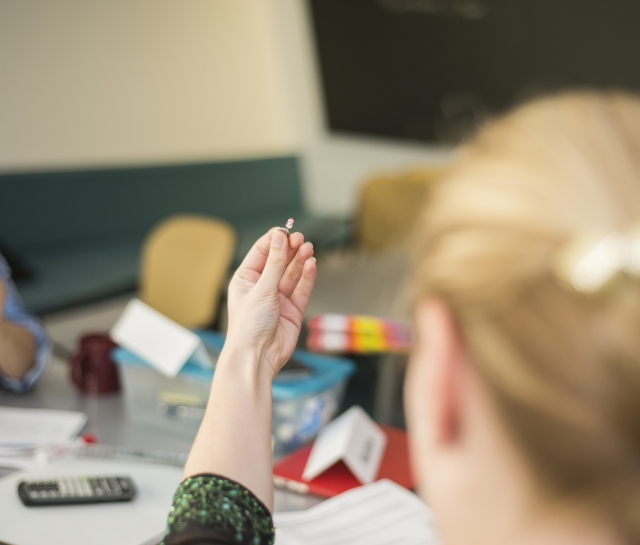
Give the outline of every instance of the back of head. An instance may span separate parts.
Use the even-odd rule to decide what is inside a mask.
[[[554,97],[532,102],[489,124],[462,150],[457,164],[437,188],[420,228],[415,284],[419,296],[434,295],[446,301],[457,321],[471,357],[496,400],[509,430],[545,486],[555,494],[592,504],[607,511],[632,543],[640,542],[640,280],[619,274],[617,281],[594,293],[584,293],[556,274],[557,259],[577,237],[627,231],[640,217],[640,100],[629,95],[582,93]]]

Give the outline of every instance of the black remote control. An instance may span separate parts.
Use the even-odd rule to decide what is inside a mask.
[[[23,504],[27,506],[45,506],[129,501],[133,499],[136,493],[136,488],[131,478],[123,476],[65,476],[56,478],[36,479],[25,481],[21,481],[18,486],[18,494]]]

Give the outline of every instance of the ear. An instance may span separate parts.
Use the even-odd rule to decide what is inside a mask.
[[[419,303],[416,309],[416,331],[418,338],[418,353],[423,361],[418,363],[429,367],[420,376],[427,382],[420,387],[428,396],[429,415],[432,420],[433,439],[442,445],[449,445],[459,440],[462,411],[462,372],[464,357],[463,344],[451,312],[443,301],[436,299],[428,299]]]

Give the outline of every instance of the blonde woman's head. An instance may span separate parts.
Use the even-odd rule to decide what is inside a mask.
[[[458,160],[431,197],[419,229],[414,279],[418,344],[406,379],[407,413],[413,444],[414,464],[426,498],[439,513],[444,535],[453,544],[485,532],[499,540],[530,526],[582,533],[580,540],[617,538],[640,544],[640,280],[622,272],[595,293],[580,291],[558,267],[575,240],[599,240],[611,233],[626,233],[640,221],[640,99],[622,94],[579,93],[534,101],[487,125],[460,152]],[[502,512],[496,519],[488,512],[494,504]],[[547,526],[532,523],[538,515]]]

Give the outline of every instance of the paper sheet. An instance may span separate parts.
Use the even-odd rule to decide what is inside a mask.
[[[276,529],[276,545],[438,545],[439,541],[430,511],[416,495],[389,480],[382,480],[372,484],[354,489],[326,501],[306,511],[291,513],[275,513],[274,518]]]
[[[66,442],[79,434],[87,420],[86,414],[80,412],[43,409],[28,409],[0,407],[0,451],[12,451],[30,449],[41,445]]]

